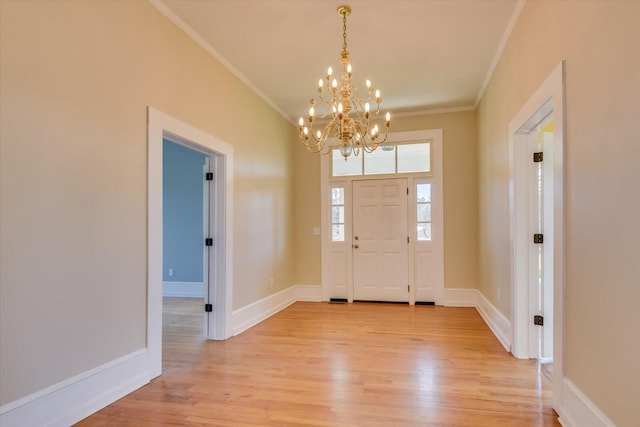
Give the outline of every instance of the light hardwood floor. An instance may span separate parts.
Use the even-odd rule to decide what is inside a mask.
[[[560,426],[550,405],[551,396],[550,385],[535,361],[516,360],[503,349],[475,309],[376,304],[297,303],[242,334],[223,342],[202,340],[202,300],[165,299],[163,376],[81,422],[80,426],[451,426]]]

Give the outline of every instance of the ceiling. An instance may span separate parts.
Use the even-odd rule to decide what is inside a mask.
[[[347,42],[353,66],[353,82],[363,92],[367,78],[382,92],[382,109],[394,113],[407,113],[472,109],[476,106],[522,6],[524,0],[348,0],[353,12],[347,20]],[[342,39],[342,19],[336,8],[346,0],[151,0],[156,7],[198,42],[289,120],[294,121],[308,111],[309,100],[315,96],[318,79],[325,76],[328,67],[338,70]]]

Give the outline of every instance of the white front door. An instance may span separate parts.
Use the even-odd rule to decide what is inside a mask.
[[[353,260],[354,300],[408,302],[408,250],[407,215],[408,188],[406,178],[396,179],[353,181]]]

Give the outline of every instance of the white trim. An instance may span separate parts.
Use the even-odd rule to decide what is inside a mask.
[[[511,343],[511,322],[486,298],[482,292],[477,291],[477,303],[476,307],[481,316],[499,341],[508,353],[510,351]]]
[[[9,427],[34,426],[46,425],[51,426],[68,426],[77,422],[148,383],[151,378],[149,371],[148,355],[146,349],[141,349],[97,367],[32,394],[0,407],[0,425]]]
[[[204,282],[179,282],[163,281],[163,297],[181,297],[200,298],[204,298],[205,293]]]
[[[444,288],[444,306],[453,307],[476,307],[477,303],[477,297],[478,291],[475,289],[451,288]]]
[[[203,37],[160,0],[148,0],[154,6],[166,17],[185,33],[189,37],[194,41],[243,83],[275,110],[287,121],[297,126],[296,120],[289,116],[261,91],[243,74],[206,41]]]
[[[562,405],[557,411],[560,416],[559,421],[563,427],[615,427],[615,425],[584,393],[574,384],[568,379],[564,377],[562,385]]]
[[[319,285],[294,285],[295,291],[295,301],[318,302],[322,301],[322,287]]]
[[[512,300],[511,314],[513,343],[512,352],[515,357],[527,357],[528,353],[521,339],[527,332],[528,320],[523,307],[526,306],[518,269],[522,250],[518,238],[518,216],[515,212],[519,205],[515,195],[522,193],[515,185],[520,185],[516,177],[516,151],[514,146],[517,134],[520,129],[527,126],[531,118],[540,113],[541,108],[551,100],[554,120],[553,145],[553,198],[554,202],[553,223],[553,307],[553,354],[554,366],[552,379],[553,389],[553,407],[557,410],[561,406],[562,384],[564,377],[564,329],[565,297],[565,267],[566,263],[565,232],[566,228],[564,184],[566,179],[564,154],[565,150],[565,63],[561,61],[522,107],[509,124],[509,180],[510,238],[510,277]]]
[[[376,175],[362,175],[331,177],[329,156],[322,156],[320,169],[321,209],[321,265],[322,301],[328,301],[332,298],[344,298],[346,295],[332,295],[332,288],[331,279],[333,274],[331,261],[332,245],[330,238],[331,220],[330,200],[329,189],[332,184],[344,184],[345,192],[345,218],[350,218],[352,214],[352,186],[354,181],[394,178],[408,178],[410,186],[415,180],[425,177],[432,179],[432,199],[435,207],[432,212],[433,218],[432,223],[438,225],[433,232],[434,262],[437,267],[433,270],[434,280],[433,292],[436,304],[441,304],[444,299],[444,187],[443,155],[444,147],[443,132],[441,128],[416,131],[391,132],[387,140],[392,143],[405,143],[413,141],[431,140],[431,155],[432,167],[430,173],[407,173]],[[345,221],[345,228],[346,257],[347,265],[345,283],[348,302],[353,302],[353,262],[352,251],[349,247],[352,237],[352,221]],[[409,302],[413,303],[414,299],[410,296]],[[415,251],[408,256],[415,257]]]
[[[444,288],[444,305],[450,307],[474,307],[499,341],[507,351],[510,351],[511,341],[511,322],[485,297],[483,293],[476,289],[452,288]]]
[[[296,293],[294,285],[292,286],[241,308],[233,311],[232,321],[233,325],[232,332],[234,336],[239,334],[256,325],[289,306],[296,301],[295,297]]]
[[[472,109],[477,108],[491,79],[499,61],[501,58],[507,43],[526,2],[525,0],[518,0],[503,34],[502,38],[495,53],[484,80],[478,93]]]
[[[425,109],[415,110],[409,110],[394,112],[393,115],[394,118],[407,117],[411,117],[427,115],[443,114],[460,112],[473,111],[476,107],[472,105],[464,106],[442,108]]]
[[[477,108],[473,105],[465,105],[467,106],[462,106],[442,108],[433,108],[419,109],[413,110],[409,109],[400,111],[392,111],[394,119],[399,118],[415,117],[420,116],[442,114],[464,112],[473,111]],[[329,117],[324,119],[317,119],[313,122],[320,126],[325,125],[329,123],[331,119]]]
[[[162,230],[162,167],[163,138],[167,138],[175,142],[179,142],[210,155],[215,158],[216,183],[220,188],[216,188],[217,205],[221,208],[215,212],[217,228],[216,245],[219,255],[216,259],[215,280],[209,280],[209,295],[214,295],[213,302],[217,308],[208,319],[208,337],[212,339],[225,339],[233,335],[231,326],[233,278],[233,146],[162,112],[148,106],[148,277],[148,321],[147,340],[150,357],[154,365],[152,371],[157,376],[161,374],[162,362],[162,254],[163,237]]]

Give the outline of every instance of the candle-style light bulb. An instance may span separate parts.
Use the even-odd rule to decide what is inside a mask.
[[[333,103],[332,108],[334,115],[337,111],[337,108],[335,104],[334,105]]]
[[[366,81],[366,87],[369,89],[371,86],[371,82],[368,78]]]
[[[338,112],[341,113],[343,112],[343,105],[344,104],[340,103],[338,105]]]
[[[332,86],[333,88],[337,88],[337,80],[334,78],[332,81]]]
[[[369,113],[370,109],[370,106],[368,102],[366,103],[365,104],[365,112],[368,113]]]
[[[352,66],[353,65],[349,64],[347,66],[347,72],[348,74],[352,74]]]
[[[314,107],[310,107],[309,111],[309,115],[312,117],[313,117],[315,112]]]
[[[318,84],[319,88],[323,88],[323,80],[321,79],[319,79]]]
[[[308,134],[308,128],[305,126],[303,130],[304,135],[307,136]]]
[[[317,134],[317,139],[321,139],[321,137],[322,135],[320,130],[318,130],[316,136]]]
[[[380,90],[376,90],[375,95],[376,99],[379,100],[381,96]]]
[[[329,67],[327,72],[328,76],[332,76],[333,71],[332,68],[333,67]]]
[[[387,123],[390,122],[390,114],[388,111],[386,114],[386,119]]]
[[[301,117],[300,117],[298,122],[300,127],[302,127],[304,124],[304,119]]]

